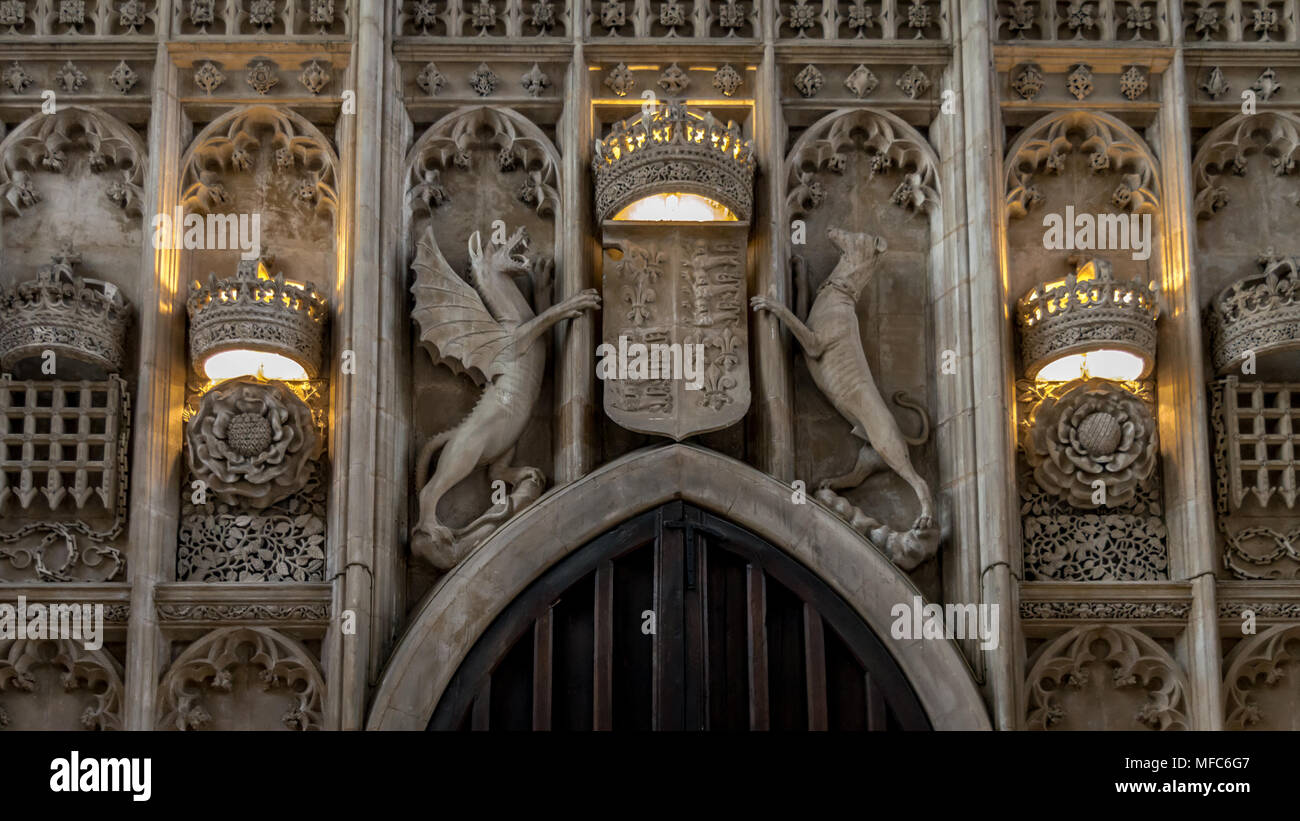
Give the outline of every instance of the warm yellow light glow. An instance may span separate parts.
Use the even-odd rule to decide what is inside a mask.
[[[1052,360],[1034,375],[1038,381],[1063,382],[1092,377],[1118,381],[1132,381],[1141,378],[1147,366],[1144,359],[1130,352],[1111,349],[1102,349],[1068,355]]]
[[[694,222],[736,221],[736,216],[726,207],[712,200],[699,195],[688,193],[666,193],[645,197],[625,207],[612,219],[622,221],[653,221]]]
[[[241,349],[218,352],[208,357],[203,364],[204,373],[213,383],[244,376],[255,376],[267,380],[307,380],[309,376],[301,364],[280,354]]]

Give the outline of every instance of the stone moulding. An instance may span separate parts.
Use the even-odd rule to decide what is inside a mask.
[[[1229,205],[1229,197],[1225,188],[1218,183],[1218,178],[1227,171],[1240,177],[1248,174],[1250,157],[1259,153],[1268,159],[1273,173],[1279,176],[1291,175],[1300,165],[1300,115],[1283,111],[1269,111],[1251,115],[1239,114],[1218,126],[1203,138],[1192,164],[1195,193],[1194,207],[1197,218],[1209,219]]]
[[[178,657],[164,676],[158,688],[157,725],[160,729],[188,730],[201,729],[213,720],[204,705],[204,698],[212,693],[231,693],[235,686],[234,670],[243,664],[255,668],[264,692],[282,694],[290,708],[280,718],[290,730],[318,730],[322,727],[325,684],[317,662],[300,642],[271,629],[262,627],[231,627],[215,630],[192,644]]]
[[[1220,376],[1236,370],[1246,357],[1300,350],[1300,256],[1282,257],[1266,255],[1259,259],[1261,272],[1236,281],[1215,296],[1210,305],[1206,321],[1210,336],[1213,367]]]
[[[1190,603],[1185,601],[1137,601],[1119,602],[1097,601],[1022,601],[1020,603],[1020,617],[1027,620],[1098,620],[1185,620],[1190,612]]]
[[[752,141],[742,137],[739,126],[732,121],[724,125],[709,112],[699,113],[688,109],[684,103],[673,101],[657,106],[647,122],[642,114],[614,123],[608,136],[596,140],[592,166],[595,182],[595,206],[599,222],[609,219],[625,206],[650,195],[677,192],[698,194],[724,204],[741,222],[748,222],[752,212],[755,165]]]
[[[0,695],[16,692],[37,695],[38,678],[33,671],[47,665],[59,670],[62,689],[66,692],[84,691],[87,704],[79,717],[80,727],[51,727],[44,723],[38,728],[44,730],[57,729],[118,730],[122,728],[122,708],[124,700],[124,688],[120,666],[105,650],[86,650],[80,641],[71,639],[53,640],[20,640],[12,641],[0,659]],[[0,730],[13,720],[0,704]]]
[[[1153,284],[1136,278],[1131,283],[1114,280],[1112,264],[1105,260],[1093,260],[1095,277],[1081,280],[1078,273],[1067,276],[1061,285],[1053,287],[1041,283],[1018,300],[1016,313],[1021,335],[1021,352],[1026,376],[1032,378],[1045,366],[1059,357],[1098,348],[1126,350],[1144,359],[1146,368],[1139,378],[1144,378],[1155,363],[1156,345],[1157,293]]]
[[[1112,201],[1134,213],[1157,213],[1159,209],[1159,190],[1158,167],[1153,154],[1142,140],[1126,125],[1111,115],[1098,112],[1068,111],[1047,115],[1025,129],[1009,150],[1006,160],[1006,205],[1010,217],[1024,218],[1033,204],[1044,199],[1034,179],[1044,171],[1060,173],[1064,166],[1065,155],[1077,151],[1089,153],[1093,169],[1118,174],[1123,178]]]
[[[825,203],[825,185],[818,177],[827,173],[842,174],[847,170],[849,157],[855,154],[863,154],[871,164],[872,175],[897,172],[903,176],[890,201],[906,210],[932,212],[939,201],[938,160],[932,148],[906,123],[891,114],[870,109],[842,109],[828,115],[808,129],[788,155],[785,165],[789,191],[786,201],[786,217],[798,218]]]
[[[1132,718],[1135,723],[1159,730],[1189,730],[1186,695],[1190,690],[1184,673],[1173,658],[1150,637],[1133,628],[1120,625],[1079,626],[1045,645],[1036,654],[1026,681],[1024,713],[1028,729],[1048,729],[1068,718],[1062,696],[1073,690],[1087,697],[1092,664],[1101,662],[1111,670],[1110,689],[1138,688],[1146,692],[1146,701]],[[1130,727],[1106,727],[1106,729],[1134,729]]]
[[[259,277],[260,260],[241,260],[234,278],[218,279],[213,274],[206,283],[192,283],[187,305],[190,324],[190,358],[192,366],[201,377],[203,363],[209,356],[222,351],[245,349],[280,354],[300,363],[311,379],[319,376],[323,363],[325,330],[329,315],[328,301],[311,283],[293,284],[285,281],[281,273],[267,280]]]
[[[116,287],[108,282],[76,276],[75,268],[81,257],[68,247],[39,270],[37,278],[8,288],[0,287],[0,370],[11,370],[23,360],[43,357],[45,351],[53,351],[56,357],[65,357],[88,364],[108,374],[118,373],[124,365],[126,335],[131,319],[131,307]]]
[[[142,215],[144,173],[147,160],[146,148],[139,135],[118,119],[96,108],[83,106],[60,106],[56,114],[33,116],[15,128],[0,144],[0,208],[8,215],[17,216],[41,200],[40,192],[35,187],[33,173],[38,170],[62,173],[68,166],[70,152],[75,149],[86,150],[89,170],[96,174],[107,174],[112,180],[108,188],[109,198],[130,215]]]

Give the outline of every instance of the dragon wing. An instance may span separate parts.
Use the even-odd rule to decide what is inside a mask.
[[[480,387],[504,371],[504,365],[497,358],[511,343],[513,335],[496,320],[485,306],[476,290],[452,270],[430,235],[420,240],[412,267],[417,274],[412,290],[416,300],[412,315],[419,328],[419,337],[435,363],[445,364],[455,372],[468,374]]]

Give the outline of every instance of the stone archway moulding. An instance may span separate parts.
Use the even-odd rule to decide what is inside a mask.
[[[423,601],[388,664],[374,698],[367,727],[375,730],[424,729],[451,677],[480,636],[513,599],[562,558],[629,517],[678,498],[733,521],[778,546],[829,584],[886,643],[936,729],[990,729],[987,709],[965,663],[952,640],[890,640],[891,608],[920,594],[901,571],[837,517],[817,503],[791,504],[791,488],[743,463],[694,446],[675,444],[635,452],[544,496],[501,528],[436,585]]]

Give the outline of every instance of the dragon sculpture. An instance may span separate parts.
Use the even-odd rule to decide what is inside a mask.
[[[468,282],[451,269],[430,234],[420,241],[412,267],[416,273],[413,316],[422,342],[434,361],[469,376],[484,390],[478,402],[462,421],[426,442],[417,459],[420,514],[411,539],[412,553],[442,571],[452,568],[510,517],[538,497],[546,481],[539,468],[512,465],[516,444],[529,422],[542,385],[546,362],[545,333],[561,320],[575,318],[600,306],[600,297],[594,289],[585,290],[536,314],[512,278],[532,272],[533,266],[520,250],[527,248],[527,237],[522,226],[502,244],[491,243],[484,249],[478,231],[467,242],[471,264]],[[454,531],[439,521],[437,505],[448,491],[484,464],[491,481],[503,480],[511,489],[510,496],[465,527]],[[426,483],[429,461],[441,450],[435,471]]]
[[[804,351],[815,384],[853,428],[851,433],[863,440],[854,467],[848,474],[822,480],[814,496],[885,552],[899,566],[909,571],[936,553],[940,534],[934,519],[934,503],[928,485],[911,464],[907,445],[922,443],[928,437],[929,421],[923,407],[906,401],[900,391],[893,401],[919,413],[924,427],[920,438],[906,439],[876,386],[863,348],[856,308],[860,295],[877,270],[879,255],[887,249],[885,239],[862,233],[852,233],[832,228],[826,234],[842,256],[819,290],[805,324],[789,308],[769,295],[751,297],[753,310],[770,312],[788,327]],[[897,531],[863,513],[833,491],[858,487],[867,477],[887,466],[909,484],[920,502],[920,514],[908,531]]]

